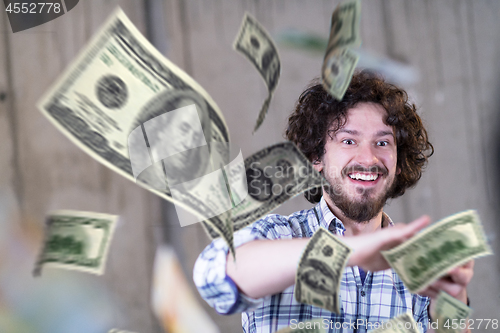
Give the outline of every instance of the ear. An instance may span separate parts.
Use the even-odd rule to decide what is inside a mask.
[[[397,175],[399,175],[402,171],[400,167],[397,167],[396,174]]]
[[[323,169],[323,162],[319,159],[314,159],[312,163],[315,170],[319,172],[321,172]]]

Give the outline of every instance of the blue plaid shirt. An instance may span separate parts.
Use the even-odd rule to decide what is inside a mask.
[[[341,313],[336,314],[322,308],[299,303],[294,299],[294,285],[277,294],[259,299],[252,299],[240,292],[230,277],[226,275],[226,259],[229,248],[220,237],[208,245],[198,258],[194,268],[194,281],[202,297],[220,314],[231,314],[242,311],[242,324],[244,333],[265,332],[274,332],[282,328],[315,318],[321,319],[322,327],[328,328],[328,332],[344,332],[361,333],[380,327],[381,323],[405,312],[411,312],[419,326],[421,332],[427,332],[429,298],[410,293],[396,273],[392,269],[376,272],[367,272],[364,284],[361,279],[358,267],[345,267],[340,289]],[[234,234],[235,247],[254,240],[263,239],[285,239],[309,237],[321,226],[342,237],[345,229],[341,221],[332,214],[323,197],[320,203],[313,209],[297,212],[287,217],[279,215],[269,215]],[[385,213],[381,224],[385,227],[394,224]]]

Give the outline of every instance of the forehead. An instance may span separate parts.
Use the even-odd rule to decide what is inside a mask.
[[[382,105],[375,103],[362,102],[357,104],[352,108],[348,110],[345,124],[336,132],[348,130],[351,130],[367,134],[372,132],[387,131],[394,133],[392,126],[386,125],[387,112]]]

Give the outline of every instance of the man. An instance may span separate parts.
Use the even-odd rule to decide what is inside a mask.
[[[466,287],[472,277],[472,262],[453,270],[445,277],[434,283],[419,295],[411,294],[380,253],[405,241],[429,223],[429,218],[424,216],[407,225],[395,226],[382,209],[388,199],[400,196],[420,179],[422,170],[433,150],[414,105],[409,104],[404,91],[367,72],[356,73],[342,101],[335,100],[317,83],[302,93],[290,118],[286,134],[312,162],[317,171],[323,174],[329,184],[323,188],[323,196],[306,195],[310,202],[318,203],[313,209],[297,212],[289,216],[270,215],[235,234],[236,262],[231,257],[222,241],[216,240],[203,251],[194,267],[194,280],[202,296],[222,315],[242,311],[243,332],[273,332],[291,324],[319,317],[329,332],[365,332],[398,315],[410,311],[425,333],[428,329],[430,298],[435,299],[440,289],[466,303]],[[340,294],[341,314],[336,314],[318,307],[297,303],[293,294],[296,271],[300,256],[309,239],[320,226],[325,227],[354,249],[342,277]]]

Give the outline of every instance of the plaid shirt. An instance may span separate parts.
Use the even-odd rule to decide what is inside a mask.
[[[321,308],[296,302],[294,295],[294,285],[280,293],[259,299],[250,298],[240,292],[230,277],[226,275],[226,257],[229,249],[222,239],[216,239],[201,253],[194,267],[194,281],[202,297],[220,314],[231,314],[242,311],[242,324],[244,333],[265,332],[274,332],[284,327],[320,317],[322,327],[328,328],[328,332],[346,332],[359,333],[374,329],[389,319],[405,312],[411,312],[423,332],[427,332],[429,299],[409,292],[399,277],[392,269],[376,272],[367,272],[364,285],[361,280],[358,266],[345,268],[340,288],[341,314],[336,314]],[[344,235],[345,229],[341,221],[334,216],[322,198],[320,203],[313,209],[297,212],[287,217],[279,215],[270,215],[235,233],[234,238],[235,247],[257,239],[285,239],[311,237],[321,225],[340,236]],[[384,214],[382,226],[393,225],[392,221]]]

